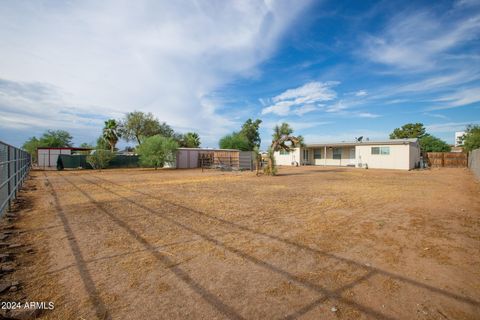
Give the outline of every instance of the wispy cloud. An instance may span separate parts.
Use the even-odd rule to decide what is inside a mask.
[[[448,117],[442,114],[430,113],[426,112],[422,114],[430,117],[432,117],[442,119],[448,119]]]
[[[149,1],[122,2],[109,0],[100,2],[86,1],[59,2],[54,5],[44,2],[14,2],[4,3],[0,12],[0,37],[2,41],[0,69],[7,82],[2,84],[3,102],[0,111],[6,112],[6,107],[16,105],[18,110],[29,108],[39,110],[44,107],[40,102],[35,104],[30,94],[42,95],[43,100],[53,99],[62,103],[50,103],[49,109],[58,111],[74,105],[80,112],[87,113],[93,109],[100,114],[111,115],[113,110],[119,114],[137,109],[152,113],[177,128],[187,128],[198,131],[208,139],[217,139],[220,134],[231,130],[232,120],[228,115],[218,112],[220,105],[211,97],[212,92],[236,78],[251,77],[258,73],[257,66],[271,56],[284,32],[310,2],[306,1]],[[26,119],[9,109],[9,124],[17,121],[19,125]],[[54,125],[47,120],[51,113],[38,114],[38,125]],[[56,88],[55,93],[34,87],[36,83]],[[26,83],[33,86],[28,94],[22,86]],[[20,87],[15,87],[14,83],[21,83]]]
[[[365,90],[360,90],[354,93],[354,95],[358,97],[361,97],[369,95],[367,94],[369,93]]]
[[[452,122],[444,123],[430,124],[425,126],[427,132],[434,133],[449,133],[457,131],[461,131],[465,130],[466,126],[470,124],[480,124],[480,120],[471,120],[473,121],[463,122]]]
[[[436,106],[429,109],[431,110],[438,110],[454,108],[458,107],[472,104],[480,101],[480,87],[473,87],[475,88],[462,89],[452,94],[440,97],[436,101],[445,102],[445,105]]]
[[[476,15],[454,17],[451,13],[437,16],[430,11],[418,11],[412,12],[403,12],[394,17],[388,24],[383,33],[376,35],[370,35],[365,38],[362,54],[372,61],[404,69],[427,70],[438,66],[438,62],[444,59],[449,50],[455,48],[475,38],[480,29],[480,16]]]
[[[361,118],[373,118],[371,119],[381,117],[381,115],[368,112],[357,112],[359,113],[355,113],[353,114]]]
[[[316,110],[319,103],[333,100],[337,97],[337,93],[332,88],[333,86],[338,85],[338,82],[333,81],[329,82],[311,82],[307,83],[302,86],[284,91],[284,92],[272,98],[273,104],[262,109],[262,114],[267,114],[272,113],[277,115],[284,116],[291,114],[299,114],[299,115]]]

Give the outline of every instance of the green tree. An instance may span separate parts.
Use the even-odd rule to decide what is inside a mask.
[[[137,151],[140,157],[140,163],[142,166],[153,167],[156,169],[159,167],[163,167],[167,164],[172,164],[175,162],[176,152],[178,148],[178,143],[174,138],[161,136],[162,135],[156,135],[151,137],[146,138],[143,142],[137,149]]]
[[[462,140],[463,140],[463,146],[466,151],[471,151],[480,148],[480,125],[470,125],[466,127],[466,132]]]
[[[102,135],[97,138],[96,145],[95,149],[106,150],[108,150],[110,147],[109,143],[105,139],[103,136],[104,135]]]
[[[40,138],[40,146],[45,147],[72,147],[72,136],[67,131],[63,130],[47,130]]]
[[[32,161],[37,162],[37,147],[72,147],[72,137],[67,131],[61,130],[47,130],[39,139],[35,137],[30,138],[23,144],[22,148],[28,152],[32,156]]]
[[[105,125],[102,132],[103,137],[105,141],[107,141],[110,147],[110,151],[114,153],[115,147],[120,137],[119,126],[116,120],[112,119],[108,119],[110,120],[105,121]]]
[[[105,150],[99,149],[94,151],[94,153],[87,156],[86,161],[91,165],[93,169],[103,169],[108,167],[108,165],[113,158],[114,156],[112,152],[108,150]]]
[[[249,151],[253,151],[256,147],[260,147],[261,140],[259,130],[260,125],[263,121],[257,118],[254,122],[253,120],[249,118],[242,126],[240,133],[246,137],[249,143]]]
[[[179,143],[181,147],[192,148],[198,148],[200,145],[200,138],[198,134],[194,132],[188,132],[181,137],[180,143]]]
[[[400,128],[396,128],[390,135],[390,139],[397,139],[416,138],[420,138],[425,135],[426,130],[423,124],[421,123],[409,123],[404,125]]]
[[[94,149],[94,146],[92,144],[85,142],[83,142],[79,147],[81,148]]]
[[[37,148],[41,146],[41,144],[39,140],[35,137],[31,137],[23,144],[22,148],[29,153],[31,157],[33,162],[36,162],[37,160]]]
[[[451,150],[451,146],[446,143],[446,142],[436,137],[429,134],[424,134],[419,140],[420,147],[423,152],[450,152]]]
[[[250,144],[248,138],[243,135],[237,132],[233,132],[233,133],[225,136],[220,139],[219,143],[219,147],[223,149],[237,149],[243,151],[249,151],[250,149]]]
[[[303,145],[303,136],[297,136],[299,137],[293,135],[293,130],[288,123],[282,123],[280,126],[276,125],[272,137],[272,143],[268,151],[268,157],[267,166],[265,169],[265,173],[269,175],[275,175],[277,170],[275,165],[274,152],[281,151],[283,150],[289,152],[294,148]]]
[[[139,111],[135,111],[127,114],[121,124],[120,132],[122,137],[123,137],[128,141],[136,141],[139,145],[142,144],[142,139],[156,135],[161,135],[167,137],[172,137],[175,133],[173,129],[167,124],[165,122],[161,123],[156,119],[152,113],[144,113]]]

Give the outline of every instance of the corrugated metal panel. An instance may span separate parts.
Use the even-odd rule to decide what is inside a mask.
[[[255,169],[254,168],[254,161],[255,157],[254,152],[250,151],[240,151],[239,157],[239,161],[240,169],[251,170]]]

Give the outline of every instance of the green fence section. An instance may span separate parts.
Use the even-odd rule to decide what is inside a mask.
[[[92,169],[91,165],[86,161],[87,155],[63,155],[59,155],[57,162],[57,170],[70,169],[79,169],[77,168],[86,169]],[[120,155],[116,155],[109,163],[108,168],[130,168],[139,167],[139,156]]]
[[[110,162],[108,166],[110,168],[132,168],[139,167],[139,157],[137,156],[123,155],[116,155]]]
[[[92,167],[87,163],[86,159],[87,155],[68,155],[62,154],[58,156],[57,163],[57,170],[62,170],[65,168],[71,169],[76,168],[91,169]]]

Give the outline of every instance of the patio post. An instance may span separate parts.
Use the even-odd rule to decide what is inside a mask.
[[[327,148],[325,144],[324,149],[324,166],[326,166],[327,151]]]

